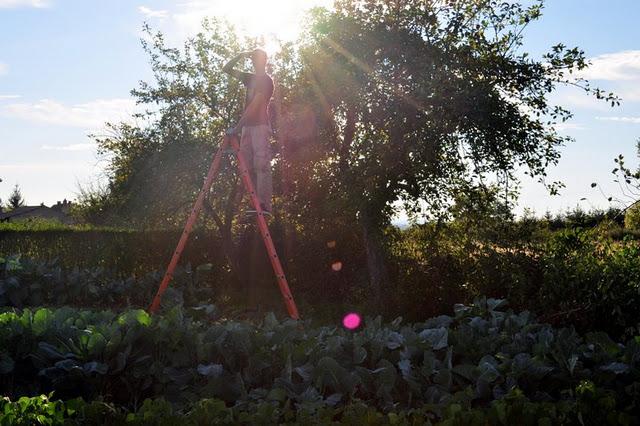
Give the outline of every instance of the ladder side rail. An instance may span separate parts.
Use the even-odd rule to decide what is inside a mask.
[[[172,279],[173,275],[194,225],[201,210],[205,199],[219,170],[223,151],[225,150],[228,144],[228,140],[225,137],[213,160],[202,188],[196,200],[185,226],[162,281],[149,309],[150,313],[155,313],[160,305],[161,299]]]
[[[273,269],[276,276],[279,288],[282,295],[290,317],[296,320],[300,319],[299,313],[286,279],[285,274],[277,254],[275,246],[271,237],[267,223],[253,184],[251,180],[246,162],[241,153],[237,136],[228,136],[228,143],[234,151],[237,158],[238,168],[246,190],[249,194],[257,214],[257,222]]]

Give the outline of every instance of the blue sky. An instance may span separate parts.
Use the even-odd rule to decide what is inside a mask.
[[[172,43],[178,44],[187,35],[195,32],[204,16],[223,15],[241,25],[260,26],[259,31],[276,32],[287,38],[293,35],[303,9],[317,3],[328,4],[330,0],[291,0],[179,1],[0,0],[0,179],[0,198],[6,199],[14,184],[19,183],[29,204],[50,204],[63,198],[74,199],[79,184],[86,185],[100,179],[103,162],[97,156],[88,132],[101,132],[104,121],[124,119],[135,109],[129,92],[141,80],[152,80],[147,59],[140,45],[140,30],[144,21],[165,32]],[[623,98],[623,106],[613,109],[573,90],[564,89],[554,94],[552,99],[574,111],[575,117],[561,131],[577,140],[563,149],[563,157],[558,166],[550,170],[548,178],[563,180],[567,184],[560,197],[552,197],[536,182],[523,181],[519,210],[530,206],[540,215],[547,210],[555,212],[579,205],[585,208],[608,206],[606,197],[590,187],[590,182],[599,181],[606,195],[626,199],[612,180],[613,158],[621,153],[627,156],[631,165],[636,165],[635,142],[640,136],[640,29],[636,21],[640,13],[640,3],[636,0],[548,0],[543,19],[527,29],[525,49],[537,57],[558,41],[583,48],[595,66],[585,74],[594,84],[617,93]],[[266,23],[263,17],[271,11],[275,17]],[[257,8],[257,14],[246,13]]]

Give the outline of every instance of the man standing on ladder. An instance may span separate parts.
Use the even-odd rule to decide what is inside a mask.
[[[223,67],[223,71],[241,80],[248,87],[244,111],[237,125],[228,131],[212,162],[204,184],[197,198],[158,290],[149,308],[150,313],[156,312],[160,307],[162,296],[168,287],[199,213],[218,173],[223,152],[230,147],[237,156],[237,163],[246,190],[250,192],[251,201],[257,210],[262,210],[262,215],[256,216],[260,234],[268,255],[268,260],[272,267],[288,312],[292,319],[299,319],[300,317],[267,225],[264,214],[270,214],[272,193],[271,156],[268,138],[271,131],[269,123],[268,105],[273,94],[274,86],[271,77],[266,74],[267,55],[263,50],[257,49],[251,52],[240,53]],[[255,73],[246,73],[232,69],[241,58],[252,58]],[[254,266],[257,253],[254,249],[247,269],[254,277],[266,276]],[[236,134],[241,134],[240,144],[236,138]],[[258,306],[257,301],[262,300],[256,298],[252,306]],[[252,290],[252,285],[248,295],[251,302]],[[251,169],[248,177],[246,172],[247,168]]]
[[[274,82],[266,72],[267,54],[263,49],[256,49],[250,52],[241,52],[228,62],[223,68],[224,72],[240,80],[246,86],[246,95],[243,115],[235,127],[230,129],[229,133],[241,135],[240,144],[240,152],[250,168],[251,179],[255,183],[257,195],[261,203],[261,207],[265,214],[271,215],[272,207],[271,201],[273,189],[271,165],[272,156],[268,138],[271,133],[268,108],[274,89]],[[240,60],[250,57],[255,73],[243,72],[233,68]]]

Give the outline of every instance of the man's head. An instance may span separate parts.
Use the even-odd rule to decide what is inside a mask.
[[[266,67],[267,59],[267,54],[264,50],[260,49],[254,49],[251,54],[251,58],[254,69],[257,72],[264,72]]]

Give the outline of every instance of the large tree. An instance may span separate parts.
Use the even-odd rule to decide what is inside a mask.
[[[499,178],[515,180],[516,171],[523,169],[555,191],[559,183],[545,182],[546,169],[559,161],[559,148],[570,138],[560,136],[553,126],[570,118],[572,113],[561,107],[550,104],[547,97],[559,84],[571,84],[615,104],[616,97],[591,88],[586,81],[573,78],[572,73],[587,66],[582,50],[558,44],[541,58],[531,58],[522,48],[524,29],[541,16],[542,0],[526,8],[517,2],[490,0],[425,1],[421,0],[337,0],[334,10],[316,9],[299,52],[300,62],[295,89],[297,103],[313,104],[319,120],[318,143],[324,156],[314,158],[317,184],[326,189],[329,198],[360,225],[368,260],[372,300],[380,302],[385,282],[383,233],[400,201],[409,213],[446,211],[461,192],[482,190]]]

